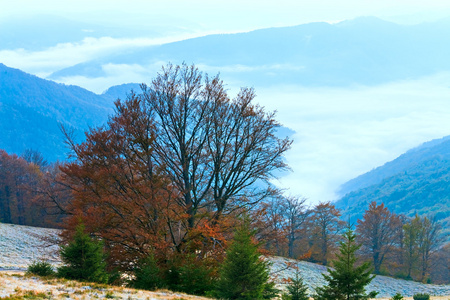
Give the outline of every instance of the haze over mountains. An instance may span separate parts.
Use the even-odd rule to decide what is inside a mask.
[[[341,183],[395,158],[407,150],[429,140],[450,134],[450,107],[447,103],[450,96],[450,61],[446,58],[450,52],[450,40],[443,37],[450,28],[449,19],[436,22],[409,26],[396,24],[372,17],[365,17],[333,24],[313,23],[289,27],[271,28],[242,33],[212,35],[162,44],[158,44],[154,39],[193,31],[176,22],[165,29],[151,26],[151,22],[141,30],[119,29],[111,25],[97,25],[45,16],[40,16],[20,24],[12,19],[0,23],[0,62],[6,65],[1,66],[0,95],[1,132],[0,147],[10,152],[20,153],[24,148],[33,148],[48,154],[48,160],[63,159],[65,150],[57,122],[72,126],[80,137],[88,126],[100,125],[112,111],[113,101],[118,97],[123,98],[130,87],[138,91],[138,83],[148,82],[166,62],[195,64],[202,70],[214,76],[218,71],[232,92],[239,86],[254,86],[258,95],[256,100],[270,110],[277,110],[279,122],[295,131],[293,148],[286,158],[294,171],[283,178],[281,184],[292,193],[303,195],[315,202],[336,199],[335,191]],[[5,66],[18,68],[67,85],[57,84],[10,69]],[[34,23],[38,24],[35,31],[26,31]],[[94,92],[88,91],[68,84],[76,84]],[[120,86],[129,82],[136,82],[129,86]]]
[[[51,16],[41,15],[17,20],[12,19],[0,21],[0,56],[6,65],[35,73],[43,74],[56,81],[77,84],[84,83],[97,93],[101,93],[110,86],[123,83],[124,73],[135,82],[143,82],[151,78],[164,62],[170,61],[174,63],[194,63],[210,73],[220,72],[226,81],[237,86],[297,85],[302,86],[333,86],[374,85],[401,80],[407,80],[449,71],[450,63],[446,58],[450,48],[450,42],[441,35],[450,30],[450,19],[415,25],[400,25],[373,17],[364,17],[332,24],[321,22],[288,27],[262,29],[244,33],[211,35],[169,43],[163,37],[178,36],[188,33],[195,34],[193,30],[189,30],[179,21],[167,26],[156,26],[157,20],[147,20],[140,29],[110,25],[97,25]],[[59,61],[48,61],[47,55],[58,57]],[[62,52],[68,54],[63,58]],[[99,80],[106,77],[110,80]]]
[[[182,24],[173,19],[167,18],[153,19],[142,22],[138,28],[131,25],[127,26],[119,25],[112,21],[108,24],[98,24],[85,21],[80,21],[49,14],[39,14],[37,15],[5,18],[0,20],[0,39],[2,42],[0,49],[6,49],[10,50],[19,49],[23,49],[29,51],[43,50],[47,48],[66,43],[82,42],[85,38],[98,38],[107,37],[120,39],[121,38],[135,38],[144,36],[150,38],[160,38],[165,36],[189,32],[186,28],[186,24]]]
[[[450,48],[450,41],[442,37],[442,33],[450,31],[450,18],[431,24],[407,26],[384,21],[373,17],[364,17],[335,24],[321,23],[304,24],[300,26],[263,29],[244,33],[211,35],[157,46],[144,46],[117,53],[112,52],[100,58],[93,59],[55,72],[49,76],[50,79],[63,81],[71,77],[97,78],[110,76],[114,65],[118,71],[126,66],[155,66],[165,61],[194,63],[215,72],[220,71],[224,76],[241,85],[262,86],[284,84],[293,84],[303,86],[332,86],[375,85],[398,80],[412,79],[450,70],[450,62],[447,58]]]
[[[59,127],[60,124],[74,131],[77,136],[81,138],[85,130],[92,126],[98,126],[105,122],[109,114],[113,113],[113,96],[107,95],[100,96],[77,86],[69,86],[42,79],[15,69],[9,68],[0,63],[0,137],[0,148],[12,153],[20,154],[26,149],[32,149],[40,151],[46,159],[51,161],[66,159],[66,152],[63,135]]]

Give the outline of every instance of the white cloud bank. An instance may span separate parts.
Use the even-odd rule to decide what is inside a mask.
[[[441,74],[419,80],[392,83],[374,87],[336,88],[306,88],[287,86],[255,87],[258,95],[256,100],[269,110],[277,110],[279,122],[296,131],[293,147],[287,154],[287,160],[293,171],[275,184],[288,189],[288,194],[298,194],[309,198],[310,204],[336,199],[335,192],[342,183],[395,158],[409,149],[429,140],[450,135],[450,74]],[[13,66],[29,71],[51,72],[66,64],[70,66],[75,62],[102,55],[106,52],[138,45],[148,45],[155,40],[117,40],[108,38],[86,40],[81,43],[62,44],[42,52],[28,53],[22,52],[10,53],[10,62],[16,62]],[[78,85],[98,93],[102,92],[112,85],[133,82],[149,82],[166,62],[157,62],[147,65],[106,64],[102,66],[105,77],[89,78],[81,76],[61,78],[59,82]],[[223,77],[228,72],[250,72],[256,70],[243,66],[213,66],[199,65],[200,69],[214,75],[219,69],[232,96],[238,89],[232,79]],[[264,72],[283,67],[284,66],[260,66],[258,70]],[[0,56],[4,57],[5,51],[1,51]]]
[[[31,51],[23,49],[7,50],[0,50],[0,62],[10,67],[17,68],[41,77],[46,77],[52,73],[57,71],[77,64],[104,57],[114,53],[119,53],[127,50],[163,44],[195,37],[199,35],[192,34],[188,35],[184,34],[159,38],[139,38],[121,39],[108,37],[96,38],[86,38],[79,42],[67,43],[62,43],[40,51]]]
[[[278,110],[278,119],[286,126],[298,132],[293,136],[295,142],[287,157],[293,172],[281,179],[277,184],[289,189],[289,193],[302,195],[310,199],[311,204],[334,199],[336,190],[342,183],[389,161],[411,148],[434,138],[439,138],[450,134],[450,74],[442,74],[419,80],[394,83],[375,87],[359,87],[351,89],[307,88],[278,86],[270,87],[256,87],[257,101],[270,110]],[[21,49],[14,51],[0,51],[1,63],[44,77],[55,71],[118,51],[143,46],[155,45],[175,40],[180,37],[157,39],[115,39],[106,37],[97,39],[87,38],[81,42],[60,44],[43,51],[32,52]],[[102,92],[112,85],[133,82],[149,82],[165,62],[155,62],[150,65],[130,65],[106,64],[101,67],[107,76],[96,78],[88,78],[81,76],[61,78],[60,82],[78,85],[98,93]],[[213,75],[218,71],[229,72],[251,72],[256,70],[245,66],[198,66]],[[283,65],[259,66],[257,71],[266,72],[288,67]],[[223,77],[232,92],[236,90],[233,81]]]
[[[268,109],[278,111],[278,119],[286,126],[296,131],[293,147],[287,154],[287,160],[294,171],[275,183],[288,189],[291,194],[299,194],[309,198],[311,203],[336,199],[335,191],[346,181],[394,159],[406,151],[429,140],[450,135],[450,86],[448,85],[450,74],[441,74],[426,79],[388,84],[376,87],[363,87],[352,89],[306,89],[287,87],[280,87],[272,89],[257,88],[258,101]]]

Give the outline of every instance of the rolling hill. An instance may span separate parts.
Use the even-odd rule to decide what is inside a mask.
[[[0,224],[0,270],[24,271],[30,263],[37,259],[44,259],[56,266],[61,264],[58,254],[54,252],[58,250],[57,245],[48,242],[57,242],[59,230],[8,224]],[[278,288],[285,289],[287,279],[293,277],[297,267],[301,272],[303,279],[311,294],[317,286],[321,286],[326,283],[321,274],[327,271],[325,266],[303,261],[279,257],[267,257],[271,262],[271,275],[275,281]],[[405,296],[411,296],[416,293],[423,292],[429,293],[434,296],[450,296],[450,285],[442,285],[426,284],[383,276],[377,276],[367,288],[368,291],[376,290],[380,293],[377,297],[392,297],[395,293],[400,292]],[[50,282],[45,283],[34,277],[17,277],[18,279],[14,281],[8,278],[7,284],[0,288],[0,298],[13,294],[16,286],[25,287],[29,290],[49,290],[66,292],[79,296],[80,292],[75,292],[73,281],[69,288],[62,285],[58,287],[52,286]],[[143,295],[137,292],[131,293],[126,289],[120,288],[121,293],[116,290],[117,298],[130,298],[130,293],[134,299],[163,299],[171,299],[167,290],[165,296],[159,298],[156,293]],[[98,289],[94,289],[90,292],[97,293],[96,298],[106,298]],[[192,299],[187,296],[178,294],[176,299]],[[0,275],[0,282],[9,276],[4,273]],[[89,290],[81,289],[82,294],[90,294]],[[59,292],[55,292],[54,298],[58,299]],[[193,300],[201,298],[192,296]]]

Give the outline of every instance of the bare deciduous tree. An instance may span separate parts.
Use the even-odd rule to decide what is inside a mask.
[[[372,202],[369,206],[364,215],[362,220],[357,220],[358,223],[356,231],[358,234],[358,241],[362,244],[361,251],[362,253],[371,257],[375,274],[380,274],[380,268],[385,259],[387,254],[393,251],[394,247],[400,243],[401,232],[402,228],[402,223],[399,216],[389,211],[383,204],[377,205],[377,202]]]
[[[67,141],[76,157],[61,168],[67,185],[71,187],[73,196],[67,227],[73,230],[81,219],[89,231],[99,235],[110,249],[110,257],[130,266],[136,257],[144,257],[155,251],[162,257],[171,252],[203,253],[211,256],[217,244],[223,245],[223,234],[233,222],[228,220],[229,212],[243,211],[273,192],[268,183],[275,170],[287,168],[282,156],[292,143],[289,139],[281,139],[276,136],[276,131],[280,124],[274,120],[274,113],[266,113],[263,108],[252,103],[255,95],[252,89],[242,89],[235,99],[229,98],[220,79],[206,77],[194,66],[175,66],[168,64],[149,86],[142,85],[142,94],[130,94],[126,102],[116,101],[116,112],[103,127],[95,128],[86,133],[86,141],[78,145],[67,132]]]
[[[433,218],[424,217],[420,219],[420,227],[417,238],[418,242],[419,253],[421,260],[421,273],[420,280],[425,281],[429,275],[429,271],[432,257],[434,253],[438,250],[442,237],[440,237],[439,232],[441,227],[439,223]]]
[[[283,214],[284,212],[285,224],[284,228],[287,236],[288,246],[288,257],[294,257],[295,243],[301,236],[300,234],[301,228],[304,224],[307,218],[311,211],[306,208],[305,203],[307,199],[306,198],[290,197],[286,197],[282,203],[284,209]]]
[[[334,205],[329,202],[317,204],[313,209],[310,216],[308,218],[308,225],[310,229],[310,240],[312,251],[312,259],[321,263],[327,265],[330,256],[336,248],[340,237],[340,232],[345,224],[346,223],[338,219],[341,215],[338,209],[336,209]]]
[[[213,223],[225,212],[230,211],[242,205],[255,203],[273,192],[269,187],[261,188],[262,184],[268,181],[273,175],[273,171],[287,168],[282,156],[290,147],[291,143],[290,139],[281,139],[276,136],[276,130],[280,125],[274,118],[276,113],[268,113],[261,107],[253,103],[255,96],[253,89],[243,88],[234,99],[230,99],[219,77],[210,78],[205,76],[194,66],[174,66],[169,63],[149,86],[143,85],[143,98],[151,111],[155,112],[156,133],[153,145],[155,162],[166,170],[166,174],[182,193],[178,203],[184,206],[189,217],[187,226],[191,228],[200,220],[199,210],[205,209],[214,212]]]

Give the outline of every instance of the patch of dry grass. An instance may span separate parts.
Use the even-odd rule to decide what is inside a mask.
[[[84,299],[115,299],[144,300],[211,300],[208,298],[188,295],[181,293],[177,293],[166,290],[160,290],[153,292],[93,283],[86,283],[69,280],[54,278],[42,278],[31,275],[24,275],[24,272],[19,272],[5,271],[0,273],[0,300],[39,299]]]
[[[0,300],[13,300],[26,299],[33,300],[42,299],[57,300],[62,299],[67,300],[68,298],[81,300],[86,299],[118,299],[141,300],[211,300],[210,298],[188,295],[181,293],[177,293],[167,290],[160,290],[153,292],[122,287],[110,286],[103,284],[91,283],[87,283],[64,279],[45,277],[39,277],[31,275],[27,275],[23,272],[19,271],[2,271],[0,274]],[[429,300],[450,300],[450,296],[431,296]],[[390,300],[390,298],[375,298],[374,300]],[[413,297],[405,297],[404,300],[413,300]]]

